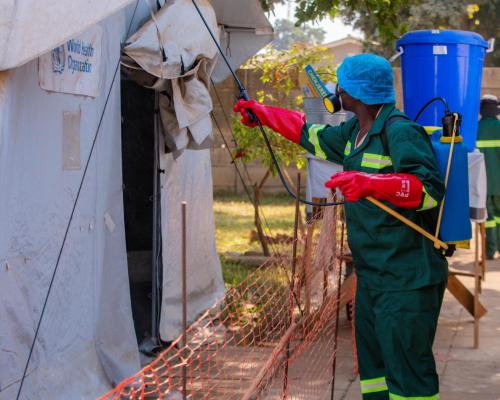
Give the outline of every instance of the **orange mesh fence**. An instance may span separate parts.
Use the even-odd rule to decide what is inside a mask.
[[[249,274],[237,285],[227,289],[224,299],[208,310],[189,327],[185,345],[182,335],[140,372],[122,382],[113,390],[101,397],[102,400],[141,399],[272,399],[290,398],[297,399],[323,399],[330,390],[334,375],[334,359],[338,369],[343,365],[337,358],[338,348],[351,348],[351,337],[337,340],[336,335],[338,316],[345,326],[345,306],[351,313],[355,284],[354,274],[347,276],[339,289],[340,262],[344,244],[340,242],[343,226],[338,208],[325,208],[324,217],[307,223],[307,232],[298,244],[300,250],[296,265],[295,290],[291,291],[292,258],[288,255],[279,255]]]

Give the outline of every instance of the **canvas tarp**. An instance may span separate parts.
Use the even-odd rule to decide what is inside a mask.
[[[93,138],[99,123],[125,34],[136,3],[98,24],[102,29],[102,56],[97,97],[43,91],[39,84],[38,56],[60,45],[74,35],[81,33],[94,22],[130,1],[84,2],[42,0],[38,2],[9,0],[0,10],[0,69],[14,68],[0,74],[0,270],[0,400],[15,398],[36,326]],[[123,218],[121,162],[119,75],[114,85],[79,200],[35,347],[21,398],[80,399],[93,398],[106,391],[111,385],[135,372],[140,367],[131,313]],[[162,191],[164,256],[170,254],[173,261],[164,265],[164,316],[161,333],[166,337],[174,335],[180,318],[179,291],[179,231],[177,206],[180,200],[188,200],[192,229],[189,234],[189,269],[194,276],[187,279],[193,290],[189,312],[191,319],[223,294],[222,277],[215,249],[209,150],[186,151],[176,163],[166,154],[162,160],[166,170]],[[140,1],[130,32],[134,32],[150,17],[146,2]],[[24,32],[28,20],[34,25]],[[13,52],[12,44],[20,48]]]
[[[122,62],[130,69],[141,70],[156,78],[145,85],[161,92],[159,103],[163,138],[171,153],[162,155],[162,168],[165,172],[161,190],[162,216],[163,293],[160,324],[160,336],[165,341],[173,340],[182,332],[181,278],[181,236],[180,203],[187,200],[189,213],[188,237],[188,314],[190,322],[223,296],[224,288],[219,258],[216,251],[210,152],[204,145],[212,138],[212,126],[211,119],[212,103],[209,91],[211,74],[218,58],[218,51],[205,25],[190,0],[171,0],[129,39],[124,50],[128,58]],[[234,33],[235,42],[226,35],[225,49],[235,57],[229,57],[235,69],[272,39],[272,29],[257,0],[234,0],[230,2],[198,0],[197,4],[214,34],[219,35],[219,26],[222,30],[230,28],[225,24],[236,24],[231,28],[242,28]],[[228,67],[219,58],[218,65],[225,69],[218,77],[222,79],[229,75]]]
[[[486,167],[483,153],[476,149],[474,152],[468,152],[469,197],[470,217],[474,222],[485,222],[487,218],[486,201],[487,203],[487,184]]]
[[[197,316],[223,297],[224,289],[220,263],[215,244],[215,228],[213,208],[213,190],[210,153],[209,149],[202,150],[185,150],[176,160],[171,153],[161,156],[161,167],[166,172],[162,177],[162,186],[161,190],[162,202],[163,297],[160,324],[160,335],[164,341],[174,340],[182,331],[182,304],[181,233],[181,201],[187,201],[187,267],[188,319],[191,323]]]
[[[162,132],[168,148],[178,157],[185,148],[196,147],[211,147],[212,125],[210,114],[212,110],[212,100],[209,92],[210,78],[217,59],[217,48],[199,17],[196,9],[190,0],[173,0],[164,5],[150,20],[128,39],[124,51],[127,56],[122,63],[132,70],[140,69],[158,80],[151,87],[162,93],[160,101]],[[202,13],[206,15],[207,21],[212,30],[217,31],[217,22],[214,10],[208,0],[199,0],[198,4]]]
[[[21,67],[0,73],[0,234],[0,400],[10,400],[15,398],[48,287],[84,168],[118,61],[120,45],[126,27],[122,12],[99,24],[103,30],[99,93],[95,98],[43,91],[39,85],[38,60],[34,60]],[[109,99],[94,153],[85,180],[31,360],[21,399],[91,399],[108,390],[112,384],[139,370],[139,359],[131,312],[124,230],[122,196],[119,73]]]
[[[196,58],[200,56],[210,59],[217,57],[217,50],[202,20],[190,0],[171,0],[140,31],[129,40],[125,52],[145,70],[156,77],[170,79],[183,75],[182,71],[191,69]],[[201,12],[214,35],[219,38],[221,47],[228,61],[234,70],[238,69],[243,63],[272,41],[274,37],[273,29],[262,9],[259,0],[196,0]],[[218,57],[212,78],[215,83],[220,83],[229,76],[230,72],[222,57]],[[190,25],[184,22],[190,20]]]
[[[274,39],[274,32],[272,26],[263,11],[259,0],[210,0],[215,12],[220,30],[220,44],[231,65],[236,69],[248,59],[257,53]],[[213,72],[213,79],[216,83],[221,82],[229,76],[229,72],[221,57]]]

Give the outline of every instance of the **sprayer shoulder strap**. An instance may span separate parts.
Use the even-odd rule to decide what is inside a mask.
[[[387,131],[393,123],[400,121],[409,121],[411,120],[407,117],[402,115],[394,115],[390,117],[385,121],[381,134],[381,139],[384,151],[385,154],[390,155],[388,143]]]
[[[390,155],[388,143],[387,131],[392,124],[398,121],[411,121],[408,117],[401,115],[394,115],[386,120],[383,128],[381,134],[381,139],[383,147],[385,154]],[[437,215],[434,208],[430,210],[424,211],[419,213],[423,221],[428,228],[430,227],[430,231],[433,232],[435,231],[437,224]],[[449,250],[444,254],[448,257],[451,257],[455,250],[455,246],[450,246]],[[427,135],[426,134],[426,139],[430,141]]]

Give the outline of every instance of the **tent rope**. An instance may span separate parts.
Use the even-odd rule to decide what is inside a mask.
[[[111,94],[115,83],[116,77],[120,67],[120,57],[119,57],[113,76],[109,90],[107,94],[106,98],[96,131],[92,143],[89,155],[87,159],[81,180],[77,192],[72,209],[69,220],[67,224],[63,239],[58,255],[56,263],[54,268],[38,322],[23,373],[17,394],[16,400],[19,400],[32,356],[43,318],[55,279],[71,225],[81,192],[95,147],[100,130]],[[126,38],[128,38],[135,17],[139,2],[139,0],[136,0],[135,8],[128,27],[126,35]]]
[[[234,158],[229,145],[215,116],[215,114],[212,110],[212,116],[222,139],[243,186],[251,203],[255,206],[255,200],[251,195],[247,185],[238,167],[236,158]],[[233,142],[238,145],[232,126],[229,120],[229,117],[225,110],[220,96],[216,86],[212,78],[210,78],[211,84],[224,117],[224,120],[231,134]],[[260,222],[268,232],[269,237],[273,237],[273,234],[263,209],[263,205],[256,205],[259,209],[259,213],[258,217]],[[274,256],[280,259],[279,254],[272,241],[270,241],[269,245]],[[241,162],[245,171],[248,182],[252,183],[252,179],[244,162]]]
[[[233,141],[236,147],[239,147],[238,141],[237,141],[233,131],[232,126],[230,122],[229,117],[224,107],[218,90],[212,78],[210,78],[211,84],[220,107],[226,124],[228,127],[232,137],[232,141]],[[249,182],[252,182],[248,169],[245,163],[242,163],[246,176]]]
[[[239,177],[250,202],[255,206],[254,200],[240,170],[237,165],[237,161],[232,154],[229,146],[227,141],[217,120],[213,112],[212,113],[212,118],[230,156],[237,174]],[[265,217],[262,206],[258,206],[259,208],[259,220],[264,226],[268,232],[268,236],[272,236],[272,231]],[[272,252],[275,257],[279,259],[279,253],[272,242],[269,243]],[[260,215],[263,215],[261,220]]]
[[[213,117],[223,141],[230,156],[232,160],[234,166],[246,191],[251,203],[255,206],[254,200],[249,193],[249,190],[236,163],[236,159],[234,158],[226,139],[219,125],[216,120],[213,111],[212,113]],[[238,145],[231,123],[230,123],[228,114],[227,114],[216,86],[211,78],[211,84],[223,114],[225,122],[231,134],[233,141],[237,147]],[[268,232],[269,236],[273,237],[271,229],[264,212],[262,205],[259,209],[259,218],[260,222],[264,222],[264,226]],[[252,182],[252,179],[247,168],[245,163],[243,161],[242,164],[247,178],[250,183]],[[268,243],[272,248],[273,253],[275,256],[279,253],[275,249],[273,243]],[[260,215],[263,215],[261,220]]]
[[[223,140],[230,156],[233,162],[233,164],[238,174],[250,200],[253,204],[251,195],[245,183],[242,175],[236,163],[236,160],[232,154],[227,142],[226,138],[225,138],[218,122],[213,112],[211,114],[219,133]],[[290,276],[284,262],[284,260],[282,256],[276,248],[272,242],[268,244],[271,246],[271,250],[275,258],[280,261],[280,265],[284,272],[289,284],[292,280],[294,278]],[[296,292],[292,291],[293,298],[302,317],[304,315],[304,311],[301,306],[299,299]],[[260,212],[263,216],[265,226],[270,236],[272,236],[272,232],[268,223],[266,219],[261,206],[260,208]],[[230,131],[234,135],[230,125],[228,124]],[[220,105],[222,108],[222,103]]]

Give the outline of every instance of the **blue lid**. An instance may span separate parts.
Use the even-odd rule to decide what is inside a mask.
[[[401,46],[413,44],[468,44],[488,48],[488,44],[480,34],[468,31],[452,30],[419,30],[406,33],[397,41],[397,49]]]

